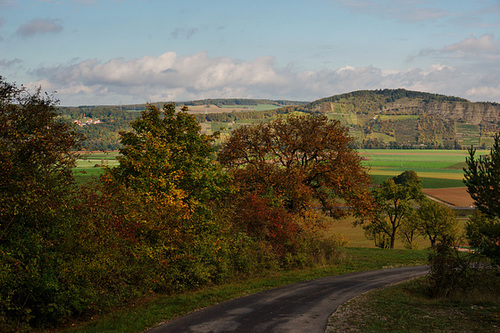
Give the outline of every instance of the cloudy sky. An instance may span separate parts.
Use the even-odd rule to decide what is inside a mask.
[[[31,88],[41,86],[43,90],[55,93],[63,105],[121,104],[231,97],[285,99],[310,101],[337,94],[363,89],[403,88],[456,96],[475,101],[500,102],[500,0],[210,0],[0,0],[0,74],[4,80]]]

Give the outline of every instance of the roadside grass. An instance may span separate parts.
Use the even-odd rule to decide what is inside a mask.
[[[343,304],[330,318],[326,332],[332,333],[337,332],[500,332],[500,275],[498,271],[487,271],[476,278],[474,287],[468,291],[458,294],[451,298],[433,298],[428,295],[426,288],[426,277],[402,283],[386,288],[380,289],[363,294]]]
[[[207,287],[196,291],[175,295],[156,295],[128,304],[123,307],[92,318],[84,318],[79,322],[75,322],[64,328],[57,330],[57,332],[140,332],[155,326],[160,323],[201,308],[216,304],[223,301],[298,282],[334,275],[391,267],[425,264],[429,251],[419,250],[397,250],[358,248],[345,248],[340,251],[337,264],[320,267],[296,270],[272,272],[262,272],[257,275],[240,278],[226,284]]]

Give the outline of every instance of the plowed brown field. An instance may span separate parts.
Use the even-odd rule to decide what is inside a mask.
[[[466,187],[456,187],[454,188],[448,188],[428,189],[424,189],[423,192],[427,195],[454,206],[460,207],[467,206],[472,206],[474,202],[466,190]]]

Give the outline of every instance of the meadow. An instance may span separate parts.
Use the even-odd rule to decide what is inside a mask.
[[[384,149],[364,149],[359,151],[360,155],[364,158],[363,164],[370,169],[369,172],[375,183],[380,183],[387,178],[398,175],[405,171],[412,170],[416,172],[422,180],[424,188],[438,188],[463,187],[463,168],[467,166],[465,162],[468,155],[468,150],[444,150],[412,149],[408,150],[396,149],[392,150]],[[485,150],[478,150],[477,155],[483,155],[489,152]]]
[[[77,166],[73,170],[76,181],[80,184],[90,180],[93,178],[98,178],[103,172],[103,167],[111,167],[118,166],[118,162],[116,158],[119,153],[116,151],[104,152],[104,151],[97,152],[77,152]]]

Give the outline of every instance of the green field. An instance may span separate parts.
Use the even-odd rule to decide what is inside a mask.
[[[88,152],[84,153],[78,153],[77,163],[77,167],[73,169],[73,171],[75,178],[78,183],[82,183],[89,180],[93,178],[97,178],[101,175],[103,171],[103,167],[113,167],[118,165],[117,157],[119,153],[117,152]]]
[[[364,158],[363,164],[370,169],[369,172],[376,183],[380,183],[386,178],[395,176],[405,171],[412,170],[416,172],[422,180],[424,188],[434,188],[457,187],[465,186],[462,181],[463,177],[463,167],[466,166],[465,161],[468,154],[468,150],[421,150],[417,149],[405,150],[369,149],[371,150],[359,150],[360,155]],[[482,150],[477,152],[478,155],[488,154],[488,151]]]

